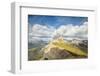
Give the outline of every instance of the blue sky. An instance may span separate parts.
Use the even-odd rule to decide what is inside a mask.
[[[28,23],[31,25],[38,24],[42,25],[51,26],[58,28],[59,26],[64,25],[71,24],[75,26],[76,25],[81,25],[85,22],[88,22],[88,18],[86,17],[80,17],[66,16],[52,16],[38,15],[28,15]]]
[[[29,35],[28,33],[29,37],[29,42],[34,42],[38,40],[42,40],[41,39],[49,37],[52,38],[58,35],[61,35],[67,38],[69,37],[74,38],[74,37],[83,38],[87,39],[88,35],[87,37],[88,33],[88,18],[86,17],[77,17],[73,16],[75,17],[71,16],[51,16],[35,15],[28,15],[28,25],[29,33],[28,31]]]

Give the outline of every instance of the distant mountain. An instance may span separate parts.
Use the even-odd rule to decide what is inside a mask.
[[[31,48],[41,48],[48,44],[48,42],[44,41],[40,40],[42,41],[30,42],[28,42],[28,46],[29,50]]]

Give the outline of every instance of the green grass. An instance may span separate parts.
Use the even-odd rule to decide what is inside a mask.
[[[53,44],[58,47],[65,49],[65,50],[77,55],[87,56],[87,53],[84,52],[84,50],[82,50],[77,47],[73,46],[73,44],[62,41],[58,41],[60,42],[54,42]]]
[[[35,48],[30,48],[32,49],[28,49],[28,51],[33,51],[37,49]]]

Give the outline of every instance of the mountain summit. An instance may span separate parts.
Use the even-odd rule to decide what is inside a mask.
[[[61,59],[74,58],[80,58],[87,57],[87,53],[83,52],[85,51],[81,49],[76,46],[72,43],[65,41],[62,36],[58,36],[60,37],[57,37],[50,41],[48,45],[47,45],[43,48],[40,50],[43,51],[43,57],[41,59],[47,60],[50,59]]]

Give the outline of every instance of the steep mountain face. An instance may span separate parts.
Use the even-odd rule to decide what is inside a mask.
[[[44,52],[43,58],[41,58],[45,60],[48,59],[64,59],[70,57],[72,57],[71,53],[68,52],[63,49],[57,48],[58,47],[54,47],[50,48],[51,49],[47,52]]]
[[[48,60],[53,59],[61,59],[74,58],[82,58],[87,57],[87,53],[86,53],[82,50],[75,46],[71,43],[65,42],[63,38],[61,37],[58,38],[53,40],[47,45],[43,48],[41,50],[43,53],[43,57],[41,59],[47,60],[50,59]]]

